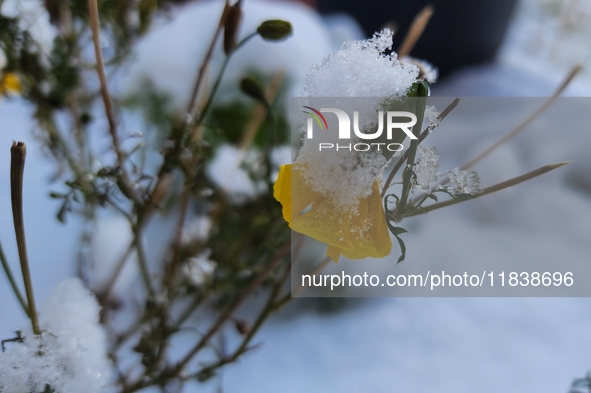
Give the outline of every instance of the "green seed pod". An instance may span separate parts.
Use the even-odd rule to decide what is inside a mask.
[[[292,26],[289,22],[281,20],[267,20],[260,25],[257,29],[257,31],[263,39],[275,41],[276,40],[282,40],[286,38],[292,34]]]
[[[263,90],[261,86],[253,79],[249,77],[246,77],[241,79],[240,83],[240,87],[243,92],[252,98],[266,105],[267,101]]]

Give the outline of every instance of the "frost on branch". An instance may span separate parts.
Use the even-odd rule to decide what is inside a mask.
[[[445,188],[450,194],[455,195],[460,195],[473,194],[481,192],[480,187],[480,180],[478,175],[475,171],[469,170],[459,170],[457,167],[452,170],[447,171],[446,174],[450,181],[450,185],[446,186]]]
[[[106,354],[106,336],[99,324],[99,306],[93,295],[88,291],[79,279],[70,279],[56,286],[51,296],[45,303],[40,313],[40,320],[42,333],[39,337],[32,333],[30,327],[22,330],[23,343],[8,344],[6,351],[0,354],[0,393],[42,393],[48,386],[57,393],[101,393],[110,379],[110,366]]]
[[[431,147],[426,148],[420,145],[417,150],[418,154],[418,161],[415,166],[414,170],[416,177],[416,189],[430,194],[430,183],[436,182],[439,177],[436,172],[439,170],[439,164],[438,162],[439,156],[435,154],[437,148]]]

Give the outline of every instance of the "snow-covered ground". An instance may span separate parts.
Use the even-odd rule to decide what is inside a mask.
[[[443,391],[448,392],[566,392],[574,378],[583,376],[591,367],[591,298],[387,298],[365,300],[332,314],[320,314],[310,310],[298,313],[285,310],[263,327],[256,340],[264,344],[224,370],[220,378],[207,384],[209,391],[217,391],[220,382],[226,392],[393,392]],[[566,185],[568,175],[577,170],[582,183],[591,184],[591,169],[587,150],[591,145],[591,135],[575,130],[564,131],[567,136],[557,144],[558,135],[538,135],[533,127],[523,132],[524,136],[506,145],[478,168],[486,186],[547,163],[574,159],[574,163],[533,182],[523,192],[519,189],[428,215],[407,239],[408,254],[407,261],[440,258],[442,252],[454,252],[456,258],[468,258],[468,254],[487,253],[554,259],[562,246],[567,257],[588,260],[591,253],[591,196]],[[54,219],[58,204],[47,197],[48,178],[52,171],[31,135],[30,109],[19,100],[0,102],[0,179],[5,179],[0,194],[0,239],[9,260],[17,270],[17,257],[10,210],[8,150],[13,139],[24,140],[29,147],[25,179],[25,219],[36,297],[45,299],[57,283],[73,274],[73,259],[80,228],[75,221],[64,226]],[[550,94],[566,70],[528,59],[511,43],[518,39],[519,29],[513,29],[506,46],[497,63],[467,70],[434,87],[433,94],[440,96],[544,96]],[[316,34],[314,41],[296,36],[290,50],[309,53],[304,62],[317,62],[334,48],[330,34],[315,16],[306,10],[265,10],[278,16],[302,18]],[[5,282],[0,287],[0,338],[12,337],[11,331],[27,323]],[[440,146],[443,167],[458,165],[471,155],[468,151],[449,147],[445,158]],[[589,96],[588,82],[584,76],[566,93],[577,96]],[[172,63],[191,67],[199,53],[182,57],[168,56]],[[495,132],[500,135],[506,130],[498,129],[478,140],[476,150],[485,146]],[[197,37],[200,24],[185,26],[184,35]],[[310,64],[292,64],[291,72],[304,72]],[[317,53],[308,52],[318,43]],[[280,55],[286,61],[288,54],[287,50]],[[189,384],[186,391],[198,390]],[[298,299],[289,307],[297,308]],[[156,66],[150,62],[144,69]]]

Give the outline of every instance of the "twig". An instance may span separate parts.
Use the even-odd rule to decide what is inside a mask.
[[[190,123],[196,100],[198,95],[208,67],[213,57],[213,53],[218,40],[222,32],[230,5],[228,0],[226,0],[218,25],[205,56],[200,67],[186,111],[187,115],[185,119],[185,127]]]
[[[191,350],[173,369],[177,372],[183,369],[193,357],[197,353],[206,346],[209,341],[219,329],[245,301],[263,281],[274,268],[282,261],[284,256],[289,252],[291,245],[291,239],[289,239],[265,268],[249,286],[238,300],[218,318],[214,324]]]
[[[507,141],[514,137],[536,118],[546,110],[562,93],[574,78],[582,69],[582,65],[576,65],[568,73],[564,80],[552,95],[539,108],[520,124],[501,138],[480,154],[461,166],[461,170],[467,169],[473,166],[484,158],[501,145]]]
[[[116,282],[118,277],[126,263],[134,247],[132,242],[127,248],[123,255],[120,258],[111,275],[104,285],[102,289],[98,293],[97,297],[98,297],[100,303],[108,298],[114,285]]]
[[[407,214],[404,214],[404,218],[425,214],[434,210],[453,205],[484,196],[519,184],[539,176],[565,165],[572,161],[546,165],[522,175],[497,184],[493,186],[484,189],[479,193],[473,195],[473,198],[467,199],[452,199],[417,209]]]
[[[418,144],[422,143],[425,138],[429,135],[450,112],[459,104],[460,98],[455,98],[437,117],[437,122],[429,125],[421,134],[419,138]],[[393,179],[396,174],[401,167],[408,158],[409,153],[407,150],[402,157],[397,161],[394,167],[390,173],[383,187],[381,196],[384,197],[387,191],[390,186]]]
[[[409,55],[418,40],[422,34],[430,19],[433,14],[434,8],[430,5],[426,5],[421,11],[415,18],[399,49],[398,54],[399,58],[401,58]]]
[[[121,149],[120,140],[117,129],[117,123],[111,98],[108,88],[105,67],[101,45],[100,28],[99,16],[97,0],[88,0],[90,23],[95,54],[97,64],[96,69],[101,87],[101,94],[105,109],[109,125],[109,130],[112,140],[113,148],[116,154],[119,165],[123,178],[123,183],[118,186],[124,194],[135,202],[141,202],[140,198],[137,196],[126,170],[125,169],[125,156]]]
[[[2,248],[1,243],[0,244],[0,261],[13,291],[26,315],[30,318],[30,313],[26,302],[17,285],[13,275],[11,271]]]
[[[23,213],[22,198],[23,174],[26,155],[26,145],[22,142],[13,142],[11,149],[11,194],[13,218],[19,256],[28,304],[29,314],[32,324],[33,332],[38,335],[41,334],[35,302],[29,265],[26,247]]]
[[[152,286],[151,280],[148,269],[148,265],[141,239],[142,235],[142,230],[138,226],[134,232],[134,245],[137,251],[138,262],[145,287],[148,292],[149,296],[153,298],[155,294],[155,291]]]
[[[243,154],[252,143],[258,131],[265,119],[267,111],[264,105],[258,102],[243,132],[239,145],[239,149]],[[282,82],[285,78],[285,72],[281,71],[273,76],[266,94],[266,98],[269,103],[273,102],[277,94]]]

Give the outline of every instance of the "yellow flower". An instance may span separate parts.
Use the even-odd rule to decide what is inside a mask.
[[[278,178],[274,187],[274,197],[283,205],[283,216],[294,231],[304,234],[322,242],[328,244],[327,255],[337,263],[341,254],[349,259],[363,259],[368,257],[379,258],[389,255],[392,245],[379,191],[378,181],[373,182],[372,192],[368,197],[360,198],[357,205],[348,210],[337,209],[332,202],[306,185],[303,175],[305,167],[299,164],[281,166]],[[302,213],[309,206],[309,210]]]
[[[14,73],[8,72],[0,75],[0,95],[7,93],[13,94],[21,92],[22,88],[19,77]]]

